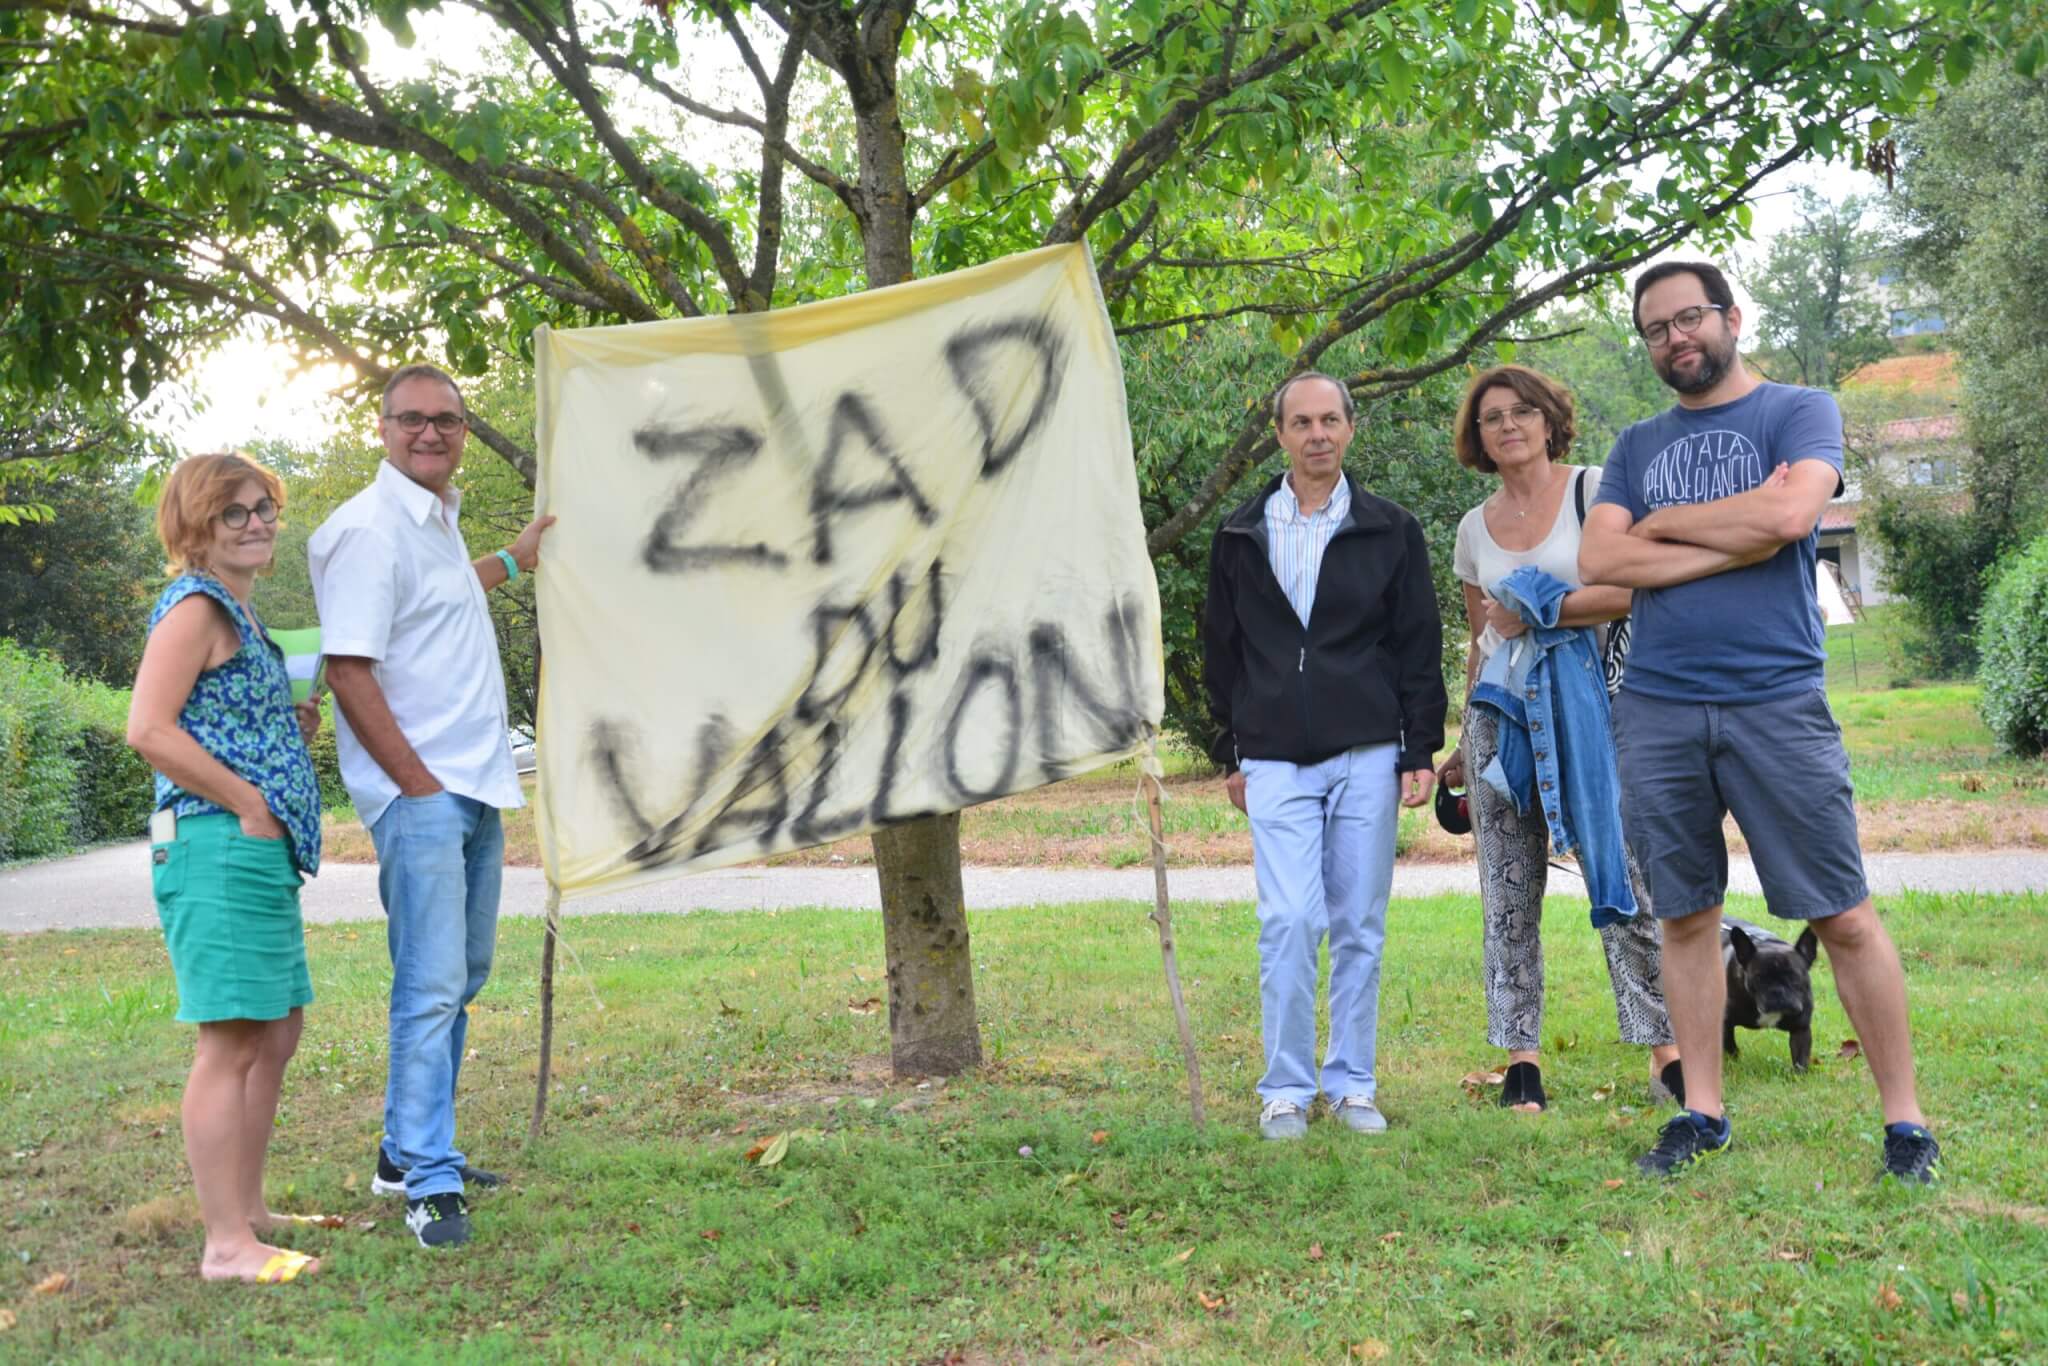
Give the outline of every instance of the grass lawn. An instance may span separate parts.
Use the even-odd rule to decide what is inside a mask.
[[[1949,1156],[1935,1191],[1878,1185],[1875,1100],[1861,1063],[1837,1057],[1849,1030],[1821,968],[1814,1072],[1791,1074],[1782,1035],[1747,1035],[1730,1077],[1736,1148],[1668,1187],[1628,1175],[1663,1116],[1645,1109],[1643,1054],[1618,1045],[1596,939],[1565,901],[1549,917],[1551,1114],[1507,1115],[1459,1079],[1499,1059],[1484,1046],[1476,902],[1456,897],[1394,906],[1381,1013],[1382,1101],[1394,1131],[1365,1140],[1319,1120],[1304,1145],[1263,1145],[1252,1133],[1259,1059],[1253,914],[1245,905],[1180,912],[1180,947],[1212,1105],[1208,1131],[1190,1127],[1153,931],[1136,904],[972,914],[986,1069],[926,1089],[887,1079],[878,917],[841,911],[573,919],[560,999],[557,1100],[545,1142],[522,1153],[535,1049],[537,925],[505,922],[497,978],[475,1008],[461,1102],[465,1150],[514,1184],[477,1200],[478,1243],[436,1256],[412,1246],[394,1204],[367,1195],[383,1085],[383,943],[371,926],[308,929],[318,1001],[288,1084],[270,1171],[274,1205],[350,1220],[294,1239],[329,1259],[317,1279],[271,1290],[202,1285],[177,1113],[192,1031],[171,1021],[172,983],[157,936],[138,932],[51,933],[0,940],[0,1318],[0,1359],[212,1361],[248,1357],[475,1361],[1550,1360],[2039,1360],[2048,1349],[2048,1205],[2038,1139],[2047,1053],[2034,1012],[2048,959],[2048,898],[1901,897],[1885,907],[1908,964],[1924,1096]],[[789,1139],[778,1166],[749,1166],[747,1150],[775,1134]]]

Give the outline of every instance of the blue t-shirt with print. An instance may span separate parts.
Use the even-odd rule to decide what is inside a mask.
[[[1757,564],[1665,588],[1634,591],[1632,637],[1622,689],[1670,700],[1735,703],[1771,700],[1821,685],[1825,658],[1823,625],[1816,592],[1817,530]],[[1637,521],[1664,507],[1712,502],[1754,489],[1779,465],[1817,458],[1842,471],[1843,429],[1838,407],[1826,392],[1765,382],[1739,400],[1698,410],[1678,407],[1625,429],[1614,444],[1595,502],[1625,507]]]

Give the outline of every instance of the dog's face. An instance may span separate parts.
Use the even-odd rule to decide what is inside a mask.
[[[1809,970],[1817,953],[1817,938],[1812,928],[1804,931],[1795,945],[1756,941],[1739,928],[1729,926],[1729,937],[1737,968],[1757,1009],[1759,1028],[1777,1028],[1784,1020],[1805,1018],[1813,1009]]]

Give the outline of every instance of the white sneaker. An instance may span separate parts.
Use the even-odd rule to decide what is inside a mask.
[[[1307,1115],[1304,1109],[1292,1101],[1279,1099],[1267,1103],[1261,1111],[1259,1127],[1262,1137],[1268,1140],[1299,1140],[1305,1138],[1307,1127]]]
[[[1351,1131],[1362,1133],[1384,1133],[1388,1126],[1386,1118],[1377,1108],[1372,1098],[1354,1095],[1342,1098],[1333,1106],[1332,1114]]]

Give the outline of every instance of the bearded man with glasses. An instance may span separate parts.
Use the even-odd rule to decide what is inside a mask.
[[[1870,1062],[1884,1114],[1882,1174],[1922,1184],[1938,1177],[1939,1150],[1918,1106],[1902,969],[1896,950],[1875,912],[1862,865],[1847,755],[1823,690],[1824,642],[1816,584],[1817,524],[1822,509],[1841,489],[1843,420],[1825,392],[1763,382],[1748,373],[1736,349],[1743,318],[1722,272],[1711,264],[1673,262],[1647,269],[1636,281],[1634,318],[1656,372],[1678,395],[1677,406],[1620,434],[1584,529],[1579,564],[1585,581],[1633,589],[1633,639],[1615,713],[1624,830],[1664,930],[1662,985],[1681,1056],[1685,1104],[1637,1166],[1648,1175],[1668,1175],[1726,1149],[1733,1137],[1723,1108],[1721,1034],[1726,987],[1720,927],[1728,867],[1722,820],[1731,813],[1744,835],[1772,915],[1810,924],[1829,958],[1837,990]]]
[[[465,1049],[467,1009],[488,978],[493,958],[503,855],[499,810],[524,804],[509,744],[505,684],[485,594],[535,568],[548,516],[527,525],[510,547],[472,557],[456,522],[462,495],[450,485],[461,461],[467,420],[461,394],[447,373],[415,364],[396,371],[384,391],[380,429],[386,456],[372,484],[339,508],[311,538],[308,551],[331,690],[338,705],[337,743],[343,780],[376,847],[393,975],[389,1009],[389,1076],[374,1193],[406,1196],[408,1227],[424,1247],[457,1246],[470,1240],[465,1185],[496,1186],[501,1178],[469,1166],[455,1144],[454,1091]]]

